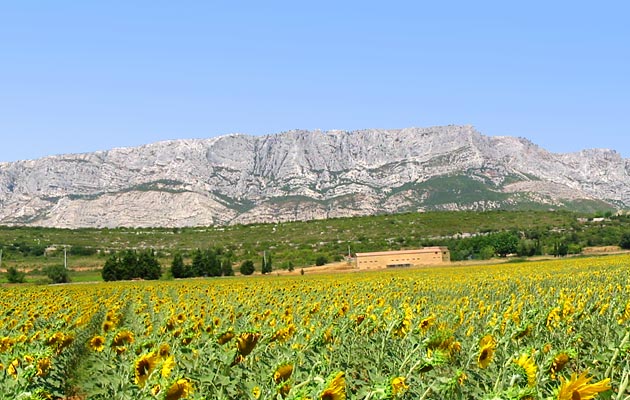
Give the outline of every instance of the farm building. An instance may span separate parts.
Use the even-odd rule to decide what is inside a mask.
[[[420,265],[431,265],[446,264],[450,262],[450,254],[448,248],[435,246],[436,247],[425,247],[421,249],[409,250],[361,253],[356,253],[356,265],[358,269],[377,269],[382,268],[405,267]]]

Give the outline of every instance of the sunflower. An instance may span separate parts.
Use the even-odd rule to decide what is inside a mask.
[[[435,319],[436,319],[434,315],[432,315],[420,321],[419,328],[424,331],[425,331],[434,323]]]
[[[165,360],[162,365],[161,372],[162,377],[168,377],[175,366],[176,364],[173,356],[168,356]]]
[[[245,356],[249,355],[256,345],[261,335],[258,333],[243,333],[238,337],[237,342],[237,349],[241,356]]]
[[[479,367],[485,369],[491,362],[493,358],[496,345],[495,341],[491,335],[485,335],[480,341],[480,350],[477,362]]]
[[[134,337],[133,333],[127,330],[122,330],[116,334],[112,343],[112,346],[122,346],[128,344],[130,344],[134,342]]]
[[[534,386],[536,382],[537,367],[532,357],[527,354],[522,354],[518,359],[514,360],[514,363],[521,367],[524,374],[527,378],[528,386]]]
[[[189,380],[185,378],[180,378],[168,389],[166,393],[165,400],[176,400],[187,397],[188,395],[192,393],[192,386]]]
[[[494,354],[494,346],[490,345],[483,346],[480,350],[478,357],[478,366],[481,368],[486,368],[491,362],[493,358]]]
[[[291,376],[293,371],[293,365],[289,364],[282,364],[277,368],[273,375],[274,382],[277,384],[287,381]]]
[[[342,372],[338,372],[334,378],[331,381],[326,389],[321,393],[320,398],[322,400],[346,400],[345,385],[345,374]]]
[[[16,379],[18,378],[18,372],[17,368],[19,368],[21,364],[19,358],[15,358],[9,365],[7,369],[7,373],[12,376]]]
[[[14,344],[15,343],[14,340],[8,337],[4,337],[0,338],[0,352],[4,352],[10,350],[11,348]]]
[[[48,373],[51,366],[51,362],[50,358],[46,357],[45,358],[41,358],[37,363],[37,376],[43,377],[47,376]]]
[[[277,386],[277,390],[280,395],[284,398],[288,395],[291,389],[291,384],[287,382],[290,378],[293,372],[293,364],[283,364],[278,366],[276,370],[273,375],[273,380]]]
[[[134,369],[135,373],[135,382],[138,386],[143,387],[151,374],[155,368],[157,361],[157,357],[152,353],[145,354],[136,360]]]
[[[103,336],[97,335],[96,334],[89,342],[89,346],[92,350],[100,352],[103,351],[105,342],[105,338]]]
[[[229,331],[222,333],[217,339],[217,342],[221,345],[222,345],[228,342],[232,339],[233,339],[235,335],[233,332]]]
[[[409,388],[409,387],[405,382],[405,377],[396,377],[391,380],[392,393],[394,397],[404,394]]]
[[[556,373],[562,370],[566,364],[570,361],[570,355],[565,352],[561,352],[556,355],[552,361],[550,369],[550,374],[552,378],[552,379],[556,379]]]
[[[159,354],[160,358],[165,358],[169,356],[171,352],[171,349],[169,344],[167,343],[162,343],[159,347],[158,352],[158,356]]]
[[[573,373],[568,381],[561,377],[560,376],[561,384],[558,394],[558,400],[575,400],[573,399],[588,400],[593,399],[598,393],[603,392],[611,388],[609,377],[594,384],[587,383],[592,380],[592,377],[586,378],[588,371],[586,371],[579,375]]]

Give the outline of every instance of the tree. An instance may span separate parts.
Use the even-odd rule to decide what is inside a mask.
[[[157,259],[155,252],[151,249],[147,249],[138,255],[135,274],[139,278],[151,280],[158,280],[161,276],[161,268]]]
[[[202,249],[198,249],[194,251],[191,267],[192,276],[204,276],[206,271],[205,270],[204,256],[202,251],[200,250]]]
[[[231,259],[227,257],[223,259],[221,266],[222,275],[225,276],[234,276],[234,272]]]
[[[25,281],[25,273],[20,271],[15,267],[14,266],[10,266],[7,270],[6,276],[9,283],[24,283]]]
[[[263,254],[261,272],[264,274],[271,273],[272,271],[272,264],[271,257],[270,253],[269,256],[266,252]]]
[[[45,272],[47,276],[54,284],[65,283],[70,282],[69,274],[67,269],[62,265],[56,265],[54,266],[50,266],[46,268]]]
[[[241,265],[240,267],[240,271],[242,275],[250,275],[254,273],[255,269],[253,261],[249,260],[245,260]]]
[[[113,281],[123,279],[119,276],[121,275],[120,270],[120,260],[116,253],[110,255],[110,256],[105,263],[101,273],[104,281]]]
[[[519,239],[516,233],[510,232],[501,232],[493,236],[493,246],[497,254],[502,257],[506,257],[507,255],[512,253],[516,253]]]
[[[621,248],[626,249],[630,249],[630,231],[622,234],[621,239],[619,244]]]
[[[221,276],[222,272],[221,267],[221,263],[214,250],[208,249],[204,254],[204,265],[206,269],[207,276]]]
[[[185,273],[185,267],[183,257],[179,252],[174,255],[173,261],[171,265],[170,271],[173,278],[183,278]]]
[[[328,261],[327,257],[323,255],[321,255],[317,257],[315,263],[316,266],[321,266],[325,265]]]
[[[494,247],[490,246],[485,246],[480,250],[479,255],[480,259],[484,260],[488,260],[492,258],[494,256],[495,252],[495,251]]]

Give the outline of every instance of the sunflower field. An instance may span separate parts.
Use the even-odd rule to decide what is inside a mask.
[[[0,399],[308,399],[312,400],[375,399],[630,399],[630,255],[479,266],[466,266],[319,275],[242,277],[149,282],[126,282],[48,286],[3,286],[0,301]]]

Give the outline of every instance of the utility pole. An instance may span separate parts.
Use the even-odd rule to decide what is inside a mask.
[[[64,244],[64,267],[67,271],[67,248]]]

